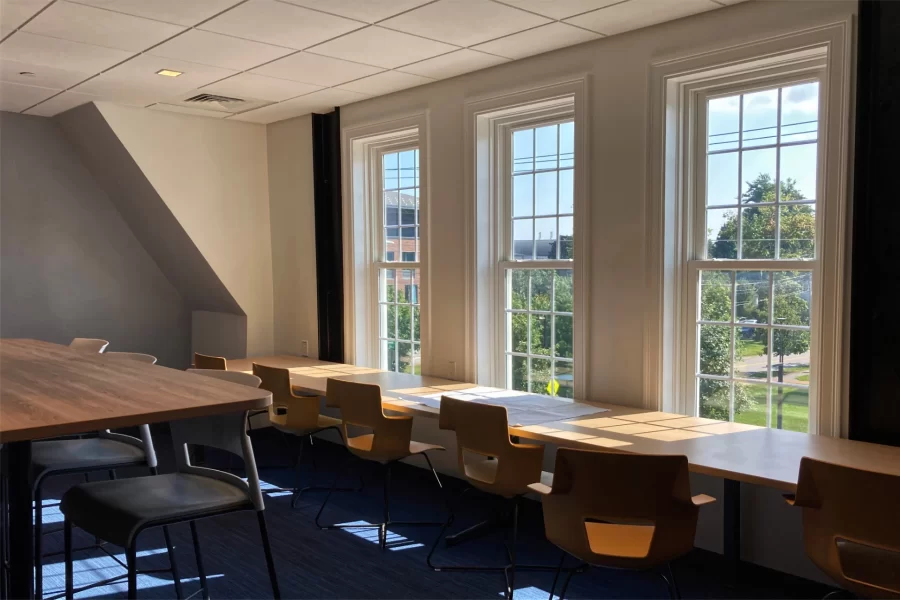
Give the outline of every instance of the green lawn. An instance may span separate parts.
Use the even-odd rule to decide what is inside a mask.
[[[744,357],[757,356],[765,354],[765,345],[761,342],[753,340],[742,340],[742,353]]]
[[[782,408],[782,429],[804,432],[808,432],[808,390],[786,388],[785,398]],[[734,416],[736,422],[762,426],[766,426],[766,394],[764,386],[755,385],[746,387],[755,405],[750,409]],[[772,427],[776,427],[777,419],[777,387],[773,387],[772,417],[771,419]]]

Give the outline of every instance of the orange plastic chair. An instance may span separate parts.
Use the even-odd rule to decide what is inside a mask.
[[[900,598],[900,519],[897,514],[900,501],[900,477],[852,468],[805,457],[801,460],[797,494],[787,498],[789,504],[801,508],[803,513],[804,541],[807,554],[820,569],[846,589],[859,596],[873,598]]]
[[[300,469],[305,445],[308,443],[312,452],[315,448],[312,436],[317,433],[331,429],[340,433],[341,420],[320,414],[320,396],[303,396],[293,393],[289,369],[272,367],[252,363],[253,374],[261,379],[261,388],[271,392],[273,396],[273,402],[267,409],[270,422],[277,430],[300,437],[300,447],[294,463],[295,481],[291,503],[292,509],[303,493],[307,491],[329,489],[321,486],[300,486]]]
[[[378,528],[380,545],[383,550],[387,543],[387,526],[394,525],[440,526],[444,522],[395,521],[390,518],[390,493],[391,467],[395,462],[414,455],[423,455],[434,476],[439,488],[443,490],[440,479],[427,454],[430,450],[445,450],[442,446],[418,442],[411,439],[413,418],[409,416],[388,416],[384,414],[380,386],[351,382],[331,378],[327,381],[326,398],[328,406],[341,408],[341,427],[348,450],[356,457],[384,465],[384,489],[383,522],[369,525],[321,525],[320,518],[333,492],[343,468],[338,472],[333,484],[316,517],[316,524],[322,529],[363,528]],[[359,427],[371,432],[351,436],[349,427]]]
[[[216,370],[227,370],[227,362],[225,357],[211,356],[195,352],[193,362],[195,369]]]
[[[564,551],[551,590],[551,597],[567,555],[572,555],[587,565],[640,570],[666,569],[657,572],[666,582],[670,596],[677,599],[678,593],[669,562],[692,550],[700,506],[713,502],[714,498],[704,495],[691,496],[687,458],[683,456],[651,455],[560,448],[557,452],[552,488],[543,483],[531,484],[530,489],[542,494],[545,529],[547,539]],[[570,571],[559,597],[564,596],[574,570]],[[597,482],[609,482],[601,486]]]
[[[458,464],[459,470],[473,487],[505,499],[512,512],[512,545],[509,553],[510,563],[499,567],[478,565],[466,566],[436,566],[431,558],[450,523],[446,523],[426,558],[428,566],[437,571],[501,571],[506,575],[507,597],[513,594],[516,570],[556,570],[551,565],[516,565],[516,550],[519,498],[529,491],[529,485],[535,481],[552,482],[552,474],[542,471],[544,449],[543,445],[513,443],[509,434],[507,411],[505,407],[461,400],[444,395],[441,400],[439,423],[441,429],[454,431],[456,435]],[[497,518],[477,524],[477,528],[495,527],[502,519]]]

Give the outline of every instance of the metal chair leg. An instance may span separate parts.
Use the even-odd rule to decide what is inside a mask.
[[[512,548],[510,554],[510,562],[508,580],[508,598],[512,600],[514,595],[515,576],[516,566],[516,552],[518,532],[519,497],[513,498],[513,512],[512,535]]]
[[[263,511],[257,511],[260,532],[266,558],[268,570],[273,591],[273,597],[277,600],[281,598],[278,584],[277,577],[270,545],[265,518]]]
[[[69,600],[73,599],[74,595],[74,573],[72,542],[72,523],[67,517],[64,521],[64,542],[65,582],[65,597]]]
[[[421,454],[424,457],[430,469],[434,476],[442,496],[448,512],[448,518],[450,525],[454,520],[454,514],[451,505],[450,499],[443,485],[426,452]]]
[[[127,568],[128,572],[127,576],[128,580],[128,596],[129,600],[136,600],[137,584],[136,551],[136,537],[131,543],[127,549]]]
[[[295,508],[296,503],[299,499],[301,494],[301,470],[303,453],[305,445],[305,440],[301,436],[299,450],[295,459],[294,468],[294,486],[291,501],[291,508]]]
[[[347,458],[335,474],[335,476],[331,486],[315,518],[316,525],[321,529],[328,529],[334,526],[322,525],[320,522],[320,518],[332,494],[335,490],[339,479],[345,470],[351,459]]]
[[[573,568],[569,573],[565,580],[563,587],[559,596],[559,600],[564,600],[566,592],[571,579],[577,570]]]
[[[191,521],[190,526],[199,578],[204,600],[209,600],[210,597],[207,582],[205,570],[203,563],[199,539],[198,533],[195,521]]]
[[[184,598],[181,580],[180,577],[177,566],[177,562],[168,526],[163,526],[163,531],[172,573],[176,597],[178,600]]]
[[[42,523],[42,493],[41,484],[39,481],[34,487],[33,493],[34,509],[34,543],[33,541],[35,574],[34,581],[35,596],[41,599],[43,594],[42,579],[42,558],[43,554],[42,549],[43,528]]]
[[[555,573],[554,577],[549,594],[549,600],[553,600],[554,593],[557,582],[562,571],[567,554],[565,551],[561,551],[561,556],[560,560],[559,565]]]
[[[389,463],[385,465],[385,470],[383,488],[383,521],[379,530],[380,532],[380,543],[382,551],[386,548],[387,526],[390,521],[390,493],[391,471],[391,465]]]

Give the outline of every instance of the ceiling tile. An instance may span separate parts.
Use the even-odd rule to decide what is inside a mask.
[[[129,58],[136,53],[80,43],[18,31],[0,45],[0,58],[36,65],[44,65],[69,71],[93,73],[97,73]]]
[[[381,26],[461,46],[468,46],[548,23],[549,19],[487,0],[440,0],[432,4],[429,4],[382,22]]]
[[[561,23],[553,23],[530,30],[515,34],[475,46],[475,49],[510,58],[517,59],[601,38],[602,36],[582,29]]]
[[[42,65],[36,65],[14,61],[0,59],[0,79],[10,82],[49,88],[66,89],[90,77],[93,73],[69,71]],[[33,76],[19,74],[24,72],[33,74]]]
[[[221,119],[228,117],[230,113],[218,111],[214,111],[162,103],[158,103],[147,107],[148,109],[199,116]]]
[[[277,60],[266,65],[253,69],[253,73],[273,77],[328,87],[337,85],[380,72],[381,68],[308,53],[301,52]]]
[[[449,52],[458,48],[447,44],[374,26],[371,26],[319,45],[309,50],[313,53],[386,68],[392,68]]]
[[[223,95],[242,98],[251,98],[278,102],[320,90],[322,86],[263,76],[251,73],[242,73],[221,81],[205,86],[202,91]]]
[[[12,112],[20,112],[29,107],[58,93],[60,90],[51,89],[6,82],[0,82],[0,110]]]
[[[118,12],[157,20],[184,26],[193,26],[241,2],[241,0],[114,0],[72,0],[77,3],[104,8]]]
[[[69,90],[77,93],[88,94],[99,97],[106,101],[131,106],[143,107],[156,102],[167,99],[171,95],[161,91],[135,87],[131,84],[106,82],[90,85],[94,79]]]
[[[435,79],[441,79],[453,77],[461,74],[479,70],[502,63],[508,62],[508,59],[468,49],[463,49],[402,67],[397,70]]]
[[[0,24],[4,30],[12,30],[19,27],[53,0],[0,0]]]
[[[225,69],[189,62],[143,54],[115,67],[74,88],[79,92],[107,96],[125,97],[129,98],[133,96],[141,100],[140,104],[147,104],[172,97],[235,74],[234,70]],[[182,71],[182,75],[175,77],[157,75],[158,71],[163,69]]]
[[[203,24],[200,28],[205,30],[297,49],[302,49],[362,27],[363,23],[289,4],[272,0],[250,0]]]
[[[238,70],[246,70],[293,52],[289,49],[199,30],[189,30],[183,34],[148,51],[153,55]]]
[[[319,10],[333,14],[355,19],[369,23],[373,23],[425,4],[433,0],[288,0],[283,0],[293,4]]]
[[[597,9],[623,1],[624,0],[500,0],[505,4],[517,7],[555,19],[562,19]]]
[[[629,0],[622,3],[610,6],[566,20],[568,22],[607,35],[612,35],[680,18],[721,7],[710,0]]]
[[[388,71],[374,75],[339,86],[339,89],[355,92],[372,96],[384,95],[396,91],[430,83],[434,81],[433,79],[396,71]]]
[[[25,114],[51,117],[86,103],[94,101],[99,101],[102,99],[96,96],[66,91],[41,103],[26,111]]]
[[[138,52],[169,38],[184,30],[183,27],[68,2],[58,1],[24,26],[23,30],[32,33],[110,48]]]
[[[343,106],[367,98],[368,96],[345,90],[331,88],[244,113],[230,118],[235,120],[259,123],[270,123],[314,112],[330,112],[336,106]]]

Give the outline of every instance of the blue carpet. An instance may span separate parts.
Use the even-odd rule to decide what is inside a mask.
[[[288,467],[283,442],[269,430],[254,432],[254,445],[266,494],[266,514],[282,595],[286,598],[483,598],[496,600],[504,596],[504,579],[501,573],[432,572],[424,562],[439,527],[397,527],[390,530],[388,550],[380,550],[375,529],[320,531],[312,521],[325,494],[314,491],[303,496],[295,510],[290,507],[290,494],[278,490],[293,486],[294,472]],[[255,514],[247,511],[197,522],[212,598],[260,598],[272,596]],[[820,598],[830,591],[829,587],[748,564],[738,585],[729,581],[721,556],[698,550],[672,565],[684,598]],[[397,464],[392,481],[392,518],[399,520],[442,520],[445,514],[442,497],[429,471]],[[567,598],[666,598],[665,584],[652,574],[596,569],[574,577],[567,593]],[[355,461],[344,485],[355,485],[354,472],[363,472],[366,485],[361,492],[336,493],[322,517],[325,522],[363,524],[381,521],[382,490],[379,466]],[[519,563],[557,564],[560,552],[545,540],[539,504],[525,500],[520,514]],[[506,557],[500,533],[448,549],[440,547],[434,559],[444,564],[503,565]],[[99,549],[75,553],[75,587],[125,573],[123,569]],[[185,595],[199,591],[199,585],[188,524],[171,527]],[[327,484],[347,455],[345,448],[322,442],[316,444],[318,472],[308,463],[303,465],[303,481]],[[469,491],[458,504],[453,531],[485,519],[494,501],[491,496]],[[139,537],[139,569],[167,568],[169,564],[161,531],[150,530]],[[516,598],[523,600],[547,599],[553,573],[519,573],[516,577]],[[139,575],[139,598],[173,598],[176,594],[169,574]],[[61,554],[44,558],[44,593],[47,597],[64,591],[64,567]],[[45,489],[46,505],[55,505],[66,488],[82,479],[68,476],[51,479]],[[124,582],[83,591],[77,598],[122,597],[127,589]],[[155,437],[163,473],[170,464],[170,443],[163,434]],[[57,529],[62,520],[57,508],[44,509],[45,529]],[[45,552],[62,551],[62,533],[45,536]],[[444,477],[446,487],[454,497],[467,486],[459,480]],[[205,457],[210,466],[228,466],[228,459],[212,451]],[[94,539],[75,529],[74,547],[90,545]],[[112,552],[124,560],[124,550],[110,546]]]

